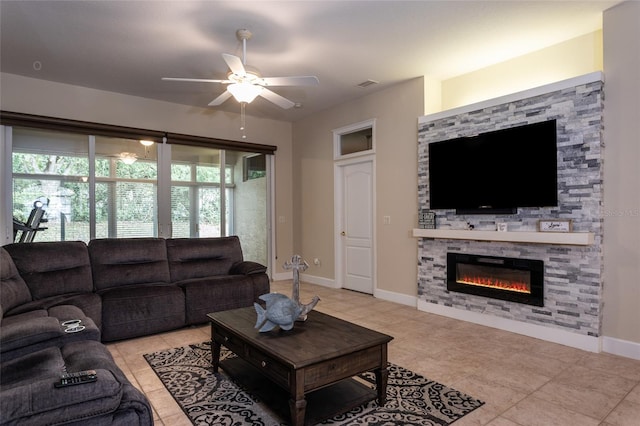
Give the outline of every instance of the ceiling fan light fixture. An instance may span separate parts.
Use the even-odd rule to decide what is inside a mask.
[[[153,145],[154,143],[154,141],[148,140],[140,140],[139,142],[143,145],[147,147]]]
[[[119,157],[121,161],[125,164],[130,165],[136,162],[137,160],[137,155],[133,153],[126,152],[122,152]]]
[[[253,101],[257,96],[261,96],[266,100],[284,109],[288,109],[294,107],[298,108],[302,106],[272,91],[270,87],[283,86],[317,86],[319,82],[318,78],[314,76],[268,77],[262,77],[259,71],[246,64],[246,41],[252,37],[251,31],[244,29],[239,29],[236,33],[237,38],[242,42],[242,58],[224,52],[222,56],[229,69],[226,80],[173,77],[163,77],[162,80],[217,83],[226,84],[226,90],[207,105],[217,107],[232,97],[242,105],[243,111],[245,106]]]
[[[227,85],[227,90],[232,94],[235,99],[239,102],[251,103],[262,91],[263,87],[258,85],[245,83],[235,83]]]

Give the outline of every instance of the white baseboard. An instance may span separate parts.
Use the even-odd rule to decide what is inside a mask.
[[[623,340],[611,337],[603,336],[602,339],[602,350],[605,352],[633,359],[640,360],[640,343],[628,341]]]
[[[339,288],[335,280],[327,278],[321,277],[305,274],[300,274],[300,280],[309,283],[331,288]]]
[[[334,280],[322,277],[304,274],[300,274],[300,281],[312,284],[320,285],[325,287],[334,288],[338,288]],[[280,273],[273,274],[272,279],[274,281],[284,281],[293,279],[293,272],[282,272]]]
[[[416,307],[418,297],[377,289],[374,292],[373,296],[380,299],[400,304]],[[300,280],[309,283],[331,288],[341,288],[334,280],[305,274],[300,274]]]
[[[377,289],[374,292],[374,297],[384,300],[404,305],[410,306],[415,308],[417,305],[417,297],[393,292],[385,290]]]
[[[300,274],[300,281],[312,284],[320,285],[325,287],[334,288],[339,288],[333,279],[331,279],[305,274]],[[272,279],[274,281],[278,281],[293,280],[293,272],[282,272],[280,273],[273,274]]]
[[[590,336],[586,336],[561,330],[538,325],[525,323],[513,320],[475,312],[462,310],[455,308],[429,303],[422,300],[418,300],[418,310],[432,313],[499,329],[536,338],[543,340],[568,346],[592,352],[601,352],[601,342],[599,338]]]
[[[292,280],[293,278],[292,272],[280,272],[282,273],[278,273],[272,274],[272,279],[273,281],[277,281]]]

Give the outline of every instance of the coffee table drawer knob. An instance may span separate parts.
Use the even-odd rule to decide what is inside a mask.
[[[261,365],[263,368],[267,366],[267,362],[266,361],[262,361],[261,364]]]

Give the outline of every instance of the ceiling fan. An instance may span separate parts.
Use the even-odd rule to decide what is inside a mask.
[[[230,70],[226,80],[165,77],[161,80],[218,83],[227,84],[227,90],[207,105],[216,106],[220,105],[232,96],[241,104],[250,103],[259,95],[284,109],[288,109],[296,105],[294,102],[272,91],[267,87],[282,86],[314,86],[319,84],[319,79],[315,76],[268,77],[262,77],[258,72],[246,65],[246,42],[252,37],[252,33],[246,29],[240,29],[236,31],[237,38],[243,43],[243,60],[236,56],[224,53],[222,55]]]

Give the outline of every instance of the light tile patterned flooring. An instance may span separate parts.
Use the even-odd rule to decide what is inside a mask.
[[[418,311],[414,308],[376,299],[371,296],[345,290],[340,290],[302,283],[301,298],[303,303],[316,294],[322,299],[315,309],[390,335],[394,337],[389,347],[389,361],[485,401],[485,405],[458,421],[454,425],[527,426],[541,425],[578,426],[600,425],[640,426],[640,361],[607,354],[596,354],[495,329]],[[177,426],[191,424],[142,356],[146,353],[210,340],[210,327],[205,325],[156,335],[109,344],[109,348],[117,362],[135,386],[142,390],[151,401],[156,425]],[[291,281],[272,282],[272,290],[291,295]]]

